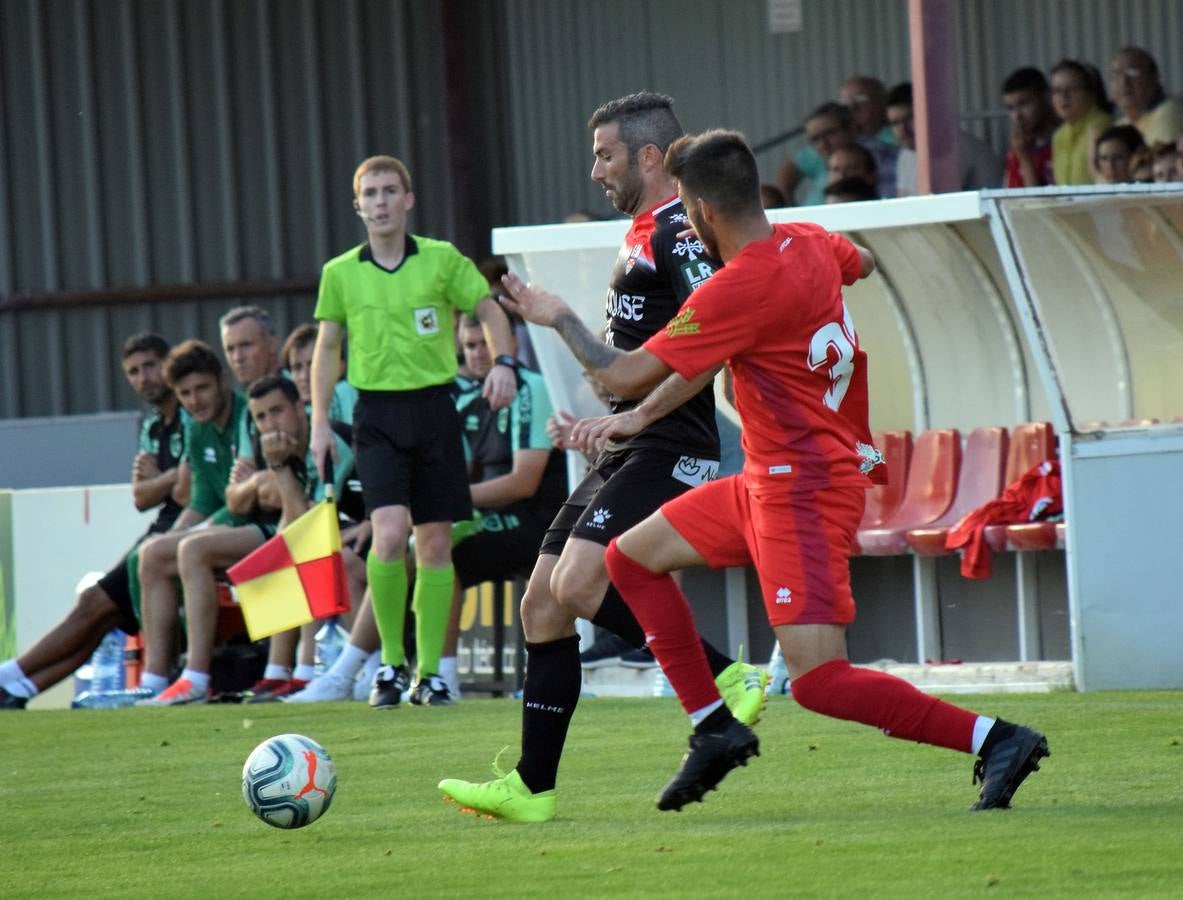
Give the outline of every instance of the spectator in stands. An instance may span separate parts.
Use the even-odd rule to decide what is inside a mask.
[[[1180,180],[1178,172],[1179,155],[1177,147],[1173,144],[1167,143],[1160,143],[1153,148],[1152,155],[1152,178],[1155,183],[1168,183]]]
[[[782,208],[788,205],[785,196],[779,187],[770,183],[765,183],[760,185],[761,199],[765,209],[771,209]]]
[[[309,502],[293,505],[289,495],[293,486],[307,500],[320,501],[324,492],[308,454],[308,416],[294,383],[282,375],[269,375],[255,380],[249,389],[247,404],[257,432],[254,457],[262,473],[256,491],[244,490],[242,482],[229,484],[225,492],[226,506],[244,525],[216,524],[187,533],[177,543],[176,568],[183,587],[187,637],[187,661],[181,676],[157,697],[138,701],[141,706],[166,706],[201,703],[207,700],[218,616],[217,575],[274,536],[278,529],[308,509]],[[265,672],[263,677],[273,682],[261,688],[276,697],[302,689],[312,677],[311,665],[305,671]],[[335,434],[339,464],[335,478],[339,497],[352,467],[352,454],[347,442]],[[342,550],[347,570],[361,565],[360,560],[348,550]],[[273,498],[266,509],[258,505],[258,493],[269,493]],[[148,596],[145,583],[146,604],[162,595]]]
[[[823,202],[826,179],[826,166],[831,153],[838,149],[856,144],[856,134],[851,113],[848,107],[836,102],[827,102],[814,109],[804,121],[805,136],[808,146],[783,163],[778,176],[778,185],[787,199],[795,198],[802,179],[808,179],[809,186],[804,197],[800,202],[804,205],[816,205]]]
[[[872,155],[878,180],[875,185],[880,197],[894,197],[895,183],[895,165],[898,152],[898,146],[891,128],[887,123],[886,110],[887,91],[881,80],[870,76],[858,75],[847,79],[840,88],[839,101],[850,109],[858,143]]]
[[[1051,69],[1051,100],[1056,113],[1062,121],[1052,136],[1052,155],[1054,182],[1060,185],[1092,184],[1095,178],[1093,156],[1096,137],[1112,123],[1112,106],[1106,94],[1103,81],[1097,69],[1089,64],[1070,59],[1063,59]]]
[[[1114,125],[1102,132],[1096,140],[1095,149],[1095,157],[1098,174],[1098,183],[1109,184],[1128,183],[1134,181],[1134,174],[1140,159],[1146,153],[1146,147],[1141,134],[1138,129],[1131,125]]]
[[[508,315],[517,350],[515,356],[519,363],[535,371],[539,369],[537,358],[526,323],[517,316]],[[502,256],[490,256],[478,263],[478,269],[488,282],[491,296],[498,299],[503,293],[501,277],[510,271]],[[464,353],[459,351],[459,358],[462,368],[464,364]],[[463,317],[462,313],[457,320],[457,329]]]
[[[892,88],[888,97],[888,119],[901,150],[897,159],[896,196],[913,196],[917,193],[915,141],[912,86],[910,82],[904,82]],[[974,190],[998,186],[1002,183],[1003,163],[986,142],[962,129],[958,134],[960,186],[961,190]]]
[[[1003,101],[1009,118],[1011,138],[1005,161],[1005,188],[1043,186],[1053,183],[1052,148],[1051,140],[1058,123],[1051,101],[1047,79],[1040,70],[1032,67],[1022,67],[1007,75],[1002,87]]]
[[[282,360],[299,391],[301,399],[310,412],[311,408],[311,363],[317,332],[316,326],[311,323],[303,323],[295,328],[285,340],[282,351]],[[342,375],[334,387],[330,401],[329,416],[331,420],[352,426],[353,414],[359,392],[344,377],[344,359],[342,365]]]
[[[853,178],[862,180],[874,191],[878,182],[875,157],[866,148],[859,144],[854,145],[836,150],[831,154],[827,163],[827,186],[843,180]]]
[[[825,190],[825,203],[831,204],[866,201],[880,199],[874,187],[861,177],[846,177],[828,184]]]
[[[1178,98],[1168,97],[1161,82],[1158,66],[1152,55],[1144,49],[1136,47],[1125,47],[1116,52],[1110,63],[1110,91],[1119,113],[1117,124],[1134,126],[1140,131],[1144,142],[1149,145],[1161,142],[1173,142],[1183,134],[1183,103]]]
[[[21,656],[0,663],[0,709],[24,708],[29,699],[64,679],[86,661],[108,631],[116,627],[130,635],[138,633],[140,625],[131,590],[127,554],[96,583],[82,590],[68,615]],[[129,336],[122,348],[122,370],[132,390],[152,410],[142,416],[139,429],[139,448],[132,465],[131,482],[133,503],[139,512],[157,508],[157,516],[137,545],[149,536],[169,530],[182,510],[171,495],[177,481],[178,465],[184,450],[184,427],[189,417],[166,382],[161,368],[170,350],[166,340],[153,332]]]

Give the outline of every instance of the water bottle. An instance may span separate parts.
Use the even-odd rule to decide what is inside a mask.
[[[98,699],[122,691],[124,684],[123,652],[125,636],[121,630],[114,629],[105,634],[89,661],[90,676],[88,689],[78,694],[71,705],[77,708],[92,708],[108,705]]]
[[[132,706],[139,700],[153,697],[155,693],[150,689],[141,687],[103,692],[87,691],[77,697],[72,703],[72,708],[119,708]]]
[[[317,677],[325,673],[335,662],[343,650],[348,638],[348,634],[338,622],[336,616],[326,620],[316,634],[315,669]]]

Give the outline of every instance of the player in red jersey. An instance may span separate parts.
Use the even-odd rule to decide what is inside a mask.
[[[588,448],[631,433],[676,407],[696,380],[726,362],[732,369],[746,457],[744,473],[692,489],[609,543],[607,563],[612,580],[638,619],[649,643],[696,728],[682,766],[658,799],[658,808],[677,810],[715,787],[730,770],[758,753],[758,740],[722,704],[703,658],[689,605],[668,572],[691,566],[756,565],[766,609],[790,671],[793,696],[806,709],[875,726],[889,735],[979,754],[974,776],[984,783],[975,809],[1006,808],[1016,788],[1048,753],[1045,736],[1029,728],[978,715],[926,695],[900,678],[848,664],[844,628],[854,617],[848,563],[872,470],[882,461],[869,440],[866,361],[840,288],[870,274],[875,264],[871,253],[811,223],[770,225],[761,206],[755,158],[739,133],[715,130],[674,142],[665,158],[665,170],[677,180],[684,207],[707,252],[723,261],[723,267],[688,299],[674,320],[639,348],[582,360],[596,379],[621,396],[635,395],[667,379],[633,410],[577,424],[575,435]],[[514,310],[532,322],[558,328],[571,313],[560,298],[508,277]]]

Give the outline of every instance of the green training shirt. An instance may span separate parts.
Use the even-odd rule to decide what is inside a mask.
[[[220,429],[213,423],[190,421],[186,427],[185,450],[191,471],[191,492],[188,507],[208,517],[225,505],[225,491],[233,465],[239,453],[238,444],[242,419],[247,413],[246,398],[238,392],[232,392],[232,410],[224,426]]]
[[[367,242],[324,264],[314,318],[343,324],[349,340],[347,380],[358,389],[376,391],[404,391],[451,383],[457,372],[453,319],[456,310],[472,314],[480,300],[489,295],[488,284],[475,265],[450,243],[408,234],[404,259],[394,271],[384,269],[374,261]]]

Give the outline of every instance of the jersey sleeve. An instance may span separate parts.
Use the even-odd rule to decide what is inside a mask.
[[[152,423],[150,417],[146,415],[141,415],[139,422],[138,435],[138,450],[151,453],[154,451],[152,444],[150,432]]]
[[[316,320],[326,320],[346,324],[346,312],[344,296],[340,280],[336,278],[331,264],[326,263],[322,270],[317,301],[313,315]]]
[[[449,276],[447,284],[447,300],[456,308],[467,313],[472,313],[480,301],[490,294],[488,283],[472,261],[452,247],[453,258],[449,270]]]
[[[355,407],[359,396],[357,388],[352,385],[345,379],[341,379],[335,384],[330,402],[329,414],[330,418],[352,425]]]
[[[843,285],[850,285],[854,283],[862,276],[862,258],[856,246],[842,235],[835,233],[829,233],[828,236],[833,253],[841,272]]]
[[[511,406],[511,451],[531,449],[550,450],[552,445],[546,430],[547,421],[554,412],[543,379],[535,373],[527,370],[519,370],[521,386]]]
[[[729,270],[725,268],[689,298],[666,326],[648,339],[643,347],[688,381],[721,364],[751,343],[751,331],[758,326],[760,317],[757,310],[737,311],[734,301],[728,303],[729,298],[748,296],[746,285]],[[759,296],[758,286],[753,286],[752,295]]]

